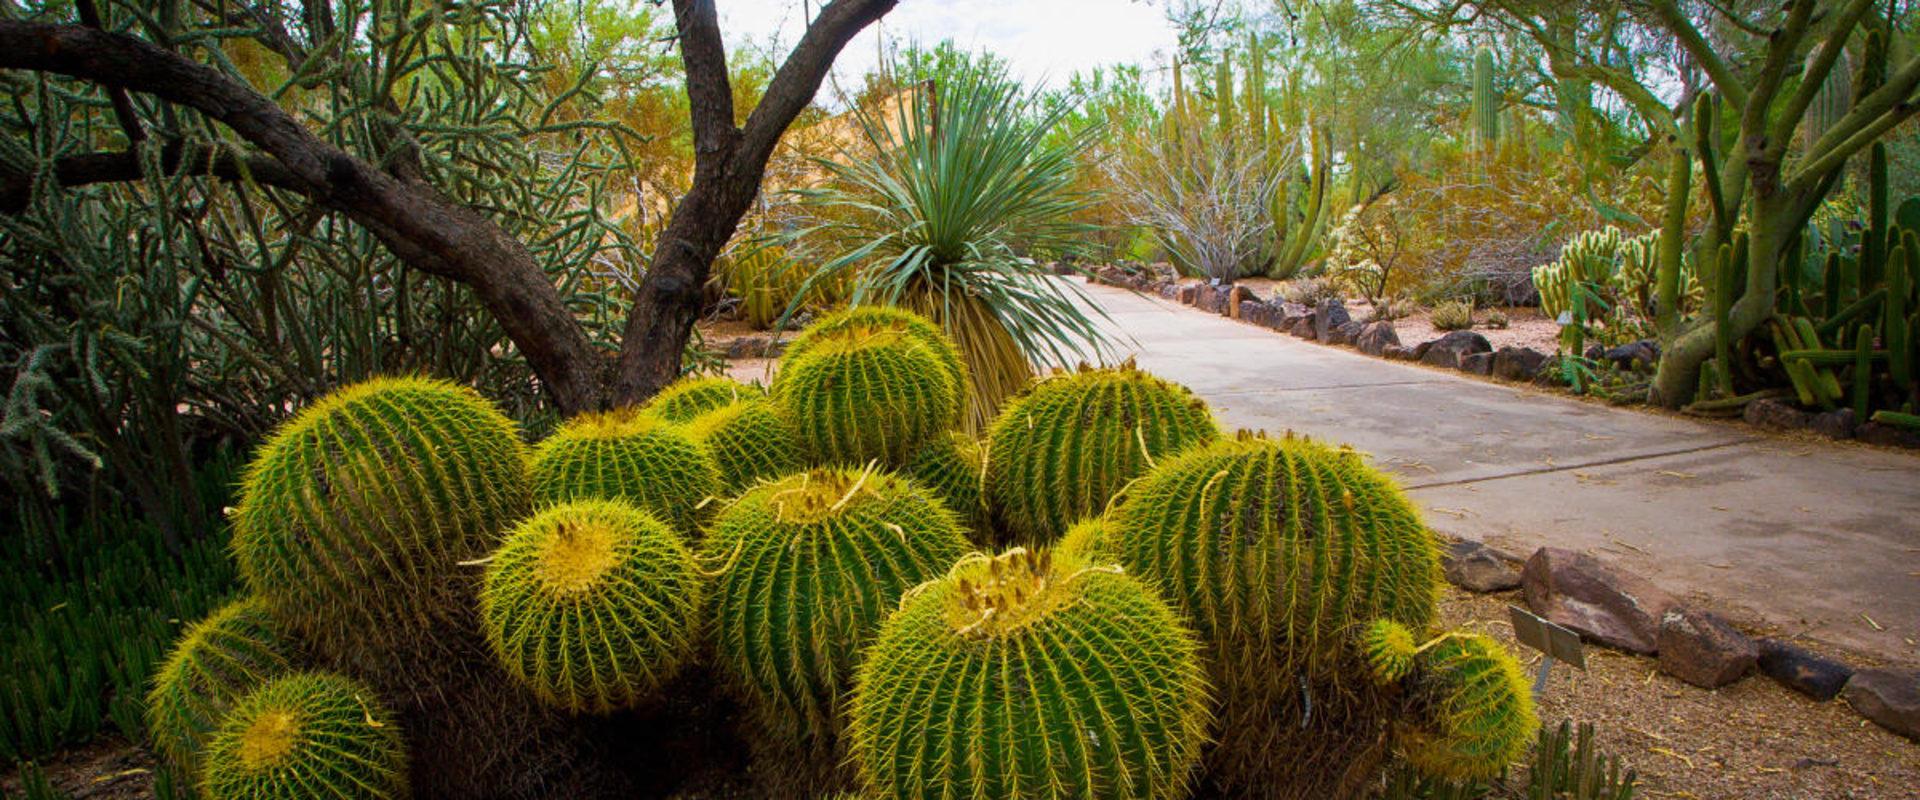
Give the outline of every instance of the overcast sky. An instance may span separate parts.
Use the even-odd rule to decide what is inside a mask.
[[[1159,7],[1135,0],[902,0],[896,8],[850,43],[836,62],[835,71],[847,92],[856,90],[861,76],[876,64],[879,36],[898,42],[917,41],[927,47],[949,38],[966,50],[988,49],[1007,59],[1018,77],[1030,83],[1045,79],[1057,86],[1075,71],[1116,63],[1149,63],[1155,51],[1170,52],[1177,46],[1176,34]],[[717,0],[721,26],[731,46],[762,45],[777,36],[783,53],[796,42],[805,24],[802,0]],[[809,7],[816,11],[821,3],[816,0]]]

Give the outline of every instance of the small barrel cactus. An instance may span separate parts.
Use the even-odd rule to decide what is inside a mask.
[[[1397,622],[1382,619],[1372,621],[1363,627],[1356,644],[1376,683],[1383,685],[1397,684],[1409,674],[1413,667],[1417,653],[1417,646],[1411,631]]]
[[[638,413],[648,413],[670,422],[684,424],[706,413],[740,401],[763,397],[764,393],[757,387],[745,385],[725,377],[713,376],[687,376],[676,381],[660,391],[638,409]]]
[[[531,470],[534,495],[538,503],[553,503],[579,498],[622,498],[655,515],[686,536],[697,535],[708,499],[722,492],[719,473],[710,454],[683,429],[652,414],[588,413],[571,419],[535,449]]]
[[[1204,403],[1184,387],[1158,379],[1128,364],[1108,369],[1089,369],[1044,380],[1007,404],[989,432],[984,471],[984,489],[988,507],[1018,540],[1036,544],[1053,540],[1077,520],[1102,513],[1115,493],[1154,464],[1190,446],[1218,437],[1219,431]]]
[[[368,688],[350,679],[331,673],[293,673],[271,681],[242,699],[217,732],[206,753],[199,789],[208,800],[302,800],[322,797],[349,800],[385,800],[408,797],[407,752],[396,720]]]
[[[1209,701],[1195,637],[1153,591],[1112,567],[1089,566],[1066,554],[1057,559],[1017,548],[997,558],[974,556],[959,562],[946,577],[913,590],[885,626],[859,670],[849,708],[851,756],[872,796],[887,798],[1185,798],[1209,723]]]
[[[1487,780],[1499,774],[1522,755],[1539,726],[1529,685],[1516,661],[1496,642],[1482,635],[1454,633],[1420,652],[1409,680],[1408,711],[1397,718],[1394,739],[1414,770],[1433,778],[1457,781]]]
[[[937,437],[922,446],[906,465],[905,473],[940,498],[974,530],[982,530],[986,522],[985,510],[980,491],[982,464],[982,452],[979,442],[961,431],[956,430]]]
[[[235,703],[266,681],[290,670],[289,649],[279,626],[257,599],[245,598],[232,602],[190,627],[160,667],[147,698],[146,718],[156,752],[193,774],[209,739]]]
[[[705,412],[686,424],[687,434],[707,448],[718,470],[723,491],[730,495],[739,493],[759,480],[777,478],[798,469],[801,462],[792,432],[771,402],[758,398],[748,398]]]
[[[944,372],[956,386],[960,387],[959,395],[963,402],[967,392],[968,378],[960,351],[938,324],[912,311],[889,306],[862,305],[847,307],[824,316],[806,328],[791,344],[783,355],[790,362],[803,357],[806,352],[821,343],[877,330],[892,330],[901,332],[928,347],[940,362]]]
[[[824,465],[862,465],[875,459],[891,470],[903,467],[911,455],[932,439],[956,426],[965,396],[964,380],[957,379],[957,360],[950,342],[926,335],[919,327],[932,325],[906,312],[888,311],[889,319],[913,321],[894,324],[881,321],[853,324],[833,317],[814,327],[786,355],[772,393],[812,463]]]
[[[692,555],[680,536],[654,517],[623,500],[586,499],[550,506],[515,528],[489,562],[480,596],[483,631],[502,665],[546,703],[572,712],[603,713],[632,706],[649,698],[686,663],[694,649],[703,582]]]
[[[526,453],[515,425],[470,389],[421,378],[378,379],[337,390],[297,414],[270,437],[246,471],[233,517],[233,548],[244,583],[291,632],[326,654],[350,654],[378,648],[378,640],[404,635],[396,621],[428,619],[460,609],[465,600],[453,588],[459,562],[480,556],[496,543],[499,532],[529,509]]]
[[[716,664],[748,700],[769,736],[791,742],[837,731],[836,706],[849,683],[859,653],[907,589],[942,573],[969,548],[954,515],[938,500],[906,480],[882,471],[827,468],[800,473],[750,489],[716,517],[704,546],[706,560],[723,571],[714,584],[713,621]]]

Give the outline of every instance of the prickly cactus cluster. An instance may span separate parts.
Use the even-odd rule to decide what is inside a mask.
[[[1323,796],[1332,785],[1372,785],[1386,752],[1436,779],[1483,779],[1515,760],[1535,727],[1531,699],[1512,659],[1486,638],[1435,631],[1436,543],[1398,488],[1354,453],[1288,436],[1224,436],[1198,396],[1129,365],[1075,370],[1040,380],[1010,402],[983,441],[958,429],[968,377],[951,343],[927,320],[895,309],[857,308],[822,318],[789,349],[769,392],[718,378],[686,378],[642,406],[576,417],[537,443],[470,389],[420,378],[380,379],[342,389],[296,415],[258,451],[233,516],[236,557],[250,594],[187,630],[153,686],[148,709],[157,751],[206,798],[619,796],[674,793],[674,768],[713,772],[688,791],[704,796],[1180,798],[1195,790],[1246,796]]]

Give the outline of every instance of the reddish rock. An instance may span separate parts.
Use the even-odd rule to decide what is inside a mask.
[[[1811,423],[1813,415],[1809,412],[1798,409],[1789,401],[1771,398],[1760,398],[1749,403],[1743,413],[1745,421],[1756,426],[1780,429],[1799,429],[1807,427]]]
[[[1293,336],[1310,341],[1314,340],[1315,334],[1314,318],[1310,316],[1302,318],[1294,323],[1289,331]]]
[[[1350,320],[1331,329],[1324,340],[1328,345],[1348,345],[1353,343],[1364,327],[1361,323]]]
[[[1448,543],[1441,550],[1441,561],[1444,574],[1449,583],[1466,590],[1481,593],[1507,591],[1520,586],[1520,575],[1500,552],[1479,542],[1462,540]]]
[[[1675,608],[1663,615],[1656,642],[1661,671],[1701,688],[1715,689],[1737,681],[1754,669],[1758,658],[1758,649],[1755,643],[1716,615],[1699,609]]]
[[[1845,700],[1861,715],[1887,729],[1915,741],[1920,741],[1920,674],[1902,671],[1876,669],[1857,671],[1849,681],[1844,691]]]
[[[1387,321],[1377,321],[1366,324],[1355,338],[1354,344],[1360,351],[1369,355],[1381,356],[1389,345],[1398,346],[1400,342],[1393,324]]]
[[[1343,301],[1337,298],[1327,298],[1322,300],[1315,310],[1313,326],[1315,337],[1318,341],[1326,342],[1334,330],[1352,321]]]
[[[1661,619],[1676,603],[1672,597],[1643,578],[1611,568],[1592,556],[1560,548],[1543,547],[1530,557],[1522,572],[1522,587],[1528,607],[1541,616],[1604,645],[1648,655],[1655,654]]]
[[[1382,348],[1380,355],[1390,360],[1412,361],[1417,359],[1416,350],[1396,344],[1389,344]]]
[[[1458,367],[1461,371],[1479,375],[1491,375],[1494,354],[1490,352],[1470,353],[1459,357]]]
[[[1417,358],[1421,363],[1451,369],[1458,368],[1462,357],[1476,353],[1487,353],[1493,351],[1490,343],[1481,334],[1471,331],[1453,331],[1438,339],[1422,344],[1417,349]]]
[[[1758,642],[1758,667],[1761,672],[1787,687],[1822,702],[1832,699],[1839,694],[1853,674],[1852,668],[1841,662],[1821,656],[1795,644],[1781,639],[1767,638]]]

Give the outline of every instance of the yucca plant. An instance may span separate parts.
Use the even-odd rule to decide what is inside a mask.
[[[973,380],[965,425],[971,430],[981,430],[1002,401],[1028,382],[1032,361],[1070,362],[1098,347],[1101,335],[1085,306],[1074,303],[1075,290],[1055,280],[1035,258],[1071,260],[1093,254],[1085,225],[1072,220],[1091,201],[1069,189],[1077,157],[1089,148],[1087,135],[1049,136],[1070,111],[1069,105],[1043,109],[1038,92],[1021,88],[1001,68],[987,65],[958,68],[929,83],[930,91],[901,93],[896,106],[857,111],[865,151],[821,163],[832,179],[826,188],[802,193],[821,221],[798,234],[842,255],[819,265],[809,283],[854,277],[852,302],[904,306],[933,319],[958,344]]]

